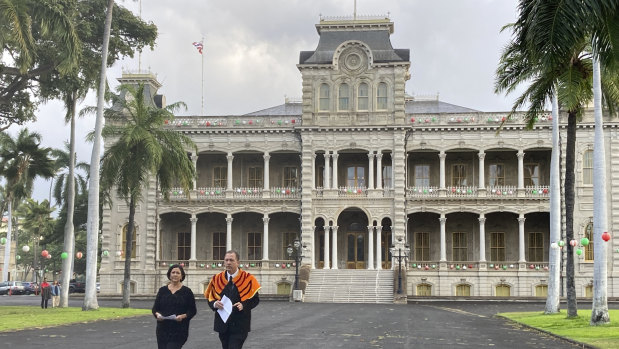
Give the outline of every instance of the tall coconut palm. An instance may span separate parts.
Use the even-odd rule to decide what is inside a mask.
[[[195,168],[187,152],[197,149],[191,139],[173,130],[164,128],[164,121],[174,117],[173,112],[186,105],[180,101],[161,108],[156,107],[153,101],[146,99],[144,84],[138,86],[120,85],[119,90],[120,94],[113,97],[113,108],[106,109],[105,116],[107,121],[102,134],[113,143],[105,152],[101,166],[101,187],[105,196],[114,189],[118,197],[126,202],[129,208],[129,214],[126,232],[125,261],[122,307],[130,307],[130,279],[135,210],[143,197],[142,191],[148,184],[149,179],[156,178],[162,193],[167,197],[169,190],[176,182],[188,192],[192,187],[195,176]]]
[[[513,30],[514,38],[503,54],[500,67],[497,71],[497,91],[511,92],[518,85],[526,81],[531,82],[531,87],[514,103],[514,109],[530,102],[528,115],[530,127],[534,122],[532,118],[543,109],[545,102],[552,90],[551,84],[556,81],[559,87],[559,103],[567,111],[568,119],[566,150],[565,202],[566,236],[568,240],[573,239],[574,177],[576,122],[582,111],[583,105],[591,100],[592,74],[591,51],[604,57],[605,62],[616,60],[619,46],[617,16],[617,2],[610,0],[598,0],[585,2],[578,0],[565,0],[531,1],[521,0],[518,7],[519,11],[516,23],[508,27]],[[574,281],[573,247],[568,244],[566,267],[567,280],[568,316],[576,316],[577,312]],[[518,57],[526,59],[517,63]]]
[[[8,232],[12,232],[12,207],[15,202],[24,197],[30,196],[34,179],[38,177],[51,178],[54,174],[54,166],[53,161],[50,157],[51,149],[46,147],[40,147],[40,135],[35,132],[31,133],[26,129],[22,129],[15,139],[5,133],[0,133],[0,176],[5,177],[7,190]],[[10,256],[10,250],[8,247],[5,251],[3,274],[3,280],[6,280],[8,276],[8,268]],[[11,246],[11,234],[7,234],[7,246]]]
[[[99,190],[94,189],[99,187],[100,153],[102,144],[101,139],[103,124],[104,98],[106,83],[106,72],[113,10],[115,1],[109,0],[108,3],[104,31],[102,50],[102,57],[99,84],[97,95],[97,108],[93,141],[93,145],[90,163],[89,192],[88,201],[87,242],[86,265],[86,283],[84,299],[82,309],[87,310],[98,309],[98,304],[96,296],[97,261],[99,221]]]
[[[74,98],[77,92],[73,91],[65,95],[65,104],[67,107],[66,121],[68,120],[71,125],[70,130],[70,142],[64,144],[68,148],[68,152],[58,150],[54,150],[52,154],[56,156],[57,169],[65,168],[69,173],[58,173],[54,192],[54,198],[59,205],[66,204],[66,208],[67,217],[64,229],[63,251],[67,253],[69,257],[62,260],[62,270],[65,271],[62,276],[61,284],[60,307],[68,307],[69,284],[73,269],[75,244],[74,228],[73,217],[75,209],[75,171],[76,165],[75,142],[75,110],[77,99]],[[82,191],[86,191],[87,186],[86,181],[82,176],[78,176]],[[87,169],[88,165],[81,161],[77,166],[83,169]]]

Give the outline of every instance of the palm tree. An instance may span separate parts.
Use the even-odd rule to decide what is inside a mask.
[[[54,166],[53,161],[49,156],[52,149],[40,147],[40,136],[37,132],[31,133],[26,129],[22,129],[15,139],[5,133],[0,133],[0,176],[4,177],[6,181],[7,192],[8,222],[8,232],[11,232],[12,226],[12,205],[22,198],[30,196],[34,179],[40,176],[48,179],[54,175]],[[10,249],[6,248],[5,255],[3,273],[3,279],[7,280],[10,254]],[[7,245],[10,246],[11,234],[7,234]]]
[[[62,270],[64,271],[61,282],[60,307],[68,307],[69,284],[73,269],[75,245],[74,226],[73,218],[75,209],[75,192],[76,187],[75,182],[76,177],[75,172],[76,164],[75,143],[75,112],[76,98],[73,98],[76,92],[74,91],[66,95],[65,103],[68,107],[65,121],[69,121],[71,125],[70,143],[65,143],[68,152],[59,150],[53,150],[53,155],[56,156],[56,165],[59,170],[64,168],[68,169],[68,173],[61,173],[57,175],[57,179],[54,191],[54,197],[58,205],[66,204],[66,221],[64,229],[63,251],[67,253],[69,257],[62,260]],[[77,175],[78,182],[83,192],[87,191],[87,184],[85,179],[81,175]],[[84,162],[80,162],[76,166],[83,170],[87,169],[89,165]]]
[[[102,57],[99,84],[97,95],[97,108],[92,152],[90,161],[89,188],[99,188],[99,181],[101,137],[103,125],[104,97],[106,85],[106,73],[112,18],[112,14],[114,6],[114,0],[109,0],[108,3],[104,31],[102,51]],[[88,310],[97,309],[98,305],[96,294],[97,257],[98,243],[99,219],[99,190],[89,190],[88,203],[87,241],[86,266],[86,283],[84,299],[82,310]]]
[[[126,232],[125,261],[122,307],[129,307],[131,262],[134,227],[135,207],[142,199],[142,190],[148,183],[149,179],[155,177],[165,198],[175,181],[188,192],[192,187],[195,174],[195,168],[186,151],[196,149],[195,144],[187,137],[175,131],[164,128],[164,121],[174,117],[174,111],[186,105],[180,101],[161,108],[156,107],[153,101],[146,100],[144,84],[136,87],[128,85],[121,85],[118,90],[120,94],[113,97],[113,107],[106,110],[105,115],[107,122],[102,132],[102,136],[113,141],[112,145],[105,151],[101,166],[101,188],[106,196],[115,187],[116,194],[128,204],[129,214]]]
[[[19,208],[19,213],[23,220],[22,227],[32,236],[37,237],[47,237],[53,229],[54,221],[50,214],[55,210],[50,207],[48,200],[44,200],[40,203],[32,199],[28,198]]]

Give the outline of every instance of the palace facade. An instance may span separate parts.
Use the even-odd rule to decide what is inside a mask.
[[[178,117],[167,126],[192,137],[199,151],[190,154],[198,173],[190,194],[174,188],[166,202],[152,178],[137,209],[130,289],[137,294],[152,294],[167,281],[165,274],[170,263],[185,263],[188,285],[197,293],[202,293],[211,276],[220,270],[225,250],[234,249],[240,252],[242,266],[260,279],[263,294],[290,294],[297,265],[286,249],[297,240],[302,251],[301,266],[310,273],[319,269],[403,270],[403,291],[409,296],[545,297],[548,283],[550,168],[551,149],[551,113],[541,116],[532,130],[527,130],[521,114],[508,116],[508,112],[483,112],[442,102],[436,96],[416,97],[405,94],[405,83],[410,77],[409,49],[394,49],[389,41],[395,25],[387,18],[339,19],[322,18],[316,28],[320,38],[315,50],[301,52],[297,66],[302,76],[302,99],[243,115],[198,116]],[[121,293],[128,206],[118,199],[103,211],[102,248],[108,254],[101,259],[101,294]],[[576,151],[575,237],[592,239],[592,175],[593,115],[589,111],[579,124]],[[619,201],[612,199],[619,194],[619,159],[618,124],[612,119],[606,125],[609,230],[619,223]],[[591,297],[594,251],[592,242],[575,257],[577,296]],[[608,296],[619,297],[618,239],[613,236],[608,247]],[[154,104],[166,103],[157,93],[160,85],[152,74],[123,74],[120,83],[145,83]],[[560,117],[561,133],[564,140],[566,120]],[[565,162],[565,148],[560,156]]]

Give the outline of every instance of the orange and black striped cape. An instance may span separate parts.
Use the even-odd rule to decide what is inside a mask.
[[[259,291],[261,287],[256,278],[246,271],[239,269],[239,272],[233,281],[237,288],[242,302],[252,298]],[[226,272],[225,270],[212,278],[204,293],[205,298],[210,302],[221,299],[221,293],[227,283]]]

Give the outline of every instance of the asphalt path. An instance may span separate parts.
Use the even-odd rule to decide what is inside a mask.
[[[498,312],[523,311],[543,311],[544,302],[502,301],[420,301],[410,302],[406,305],[292,303],[277,301],[263,301],[252,313],[252,329],[244,348],[355,348],[519,348],[582,348],[582,346],[544,333],[526,328],[495,316]],[[6,348],[40,348],[85,349],[112,348],[131,349],[156,348],[155,319],[151,316],[142,316],[136,318],[102,321],[20,331],[0,333],[0,346]],[[191,323],[189,340],[183,348],[220,348],[218,336],[213,330],[213,314],[204,300],[198,300],[198,313]],[[0,305],[40,305],[40,298],[36,296],[0,296]],[[131,306],[137,308],[151,308],[153,300],[131,300]],[[99,300],[99,307],[120,307],[120,300]],[[81,307],[82,298],[71,297],[69,306]],[[590,309],[590,303],[579,303],[579,309]],[[610,304],[610,308],[617,308],[617,304]]]

